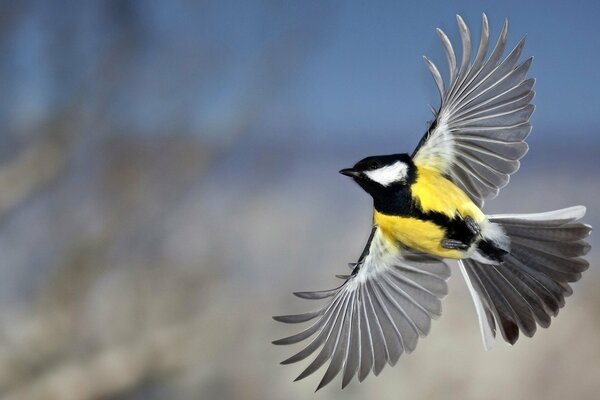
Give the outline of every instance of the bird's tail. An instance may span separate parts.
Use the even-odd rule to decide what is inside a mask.
[[[516,343],[520,332],[529,337],[533,336],[538,325],[545,328],[550,325],[552,316],[556,316],[565,303],[564,298],[572,294],[572,290],[568,283],[579,280],[582,272],[588,268],[588,262],[581,257],[589,251],[590,245],[584,240],[591,233],[591,226],[578,222],[584,215],[586,210],[582,205],[538,214],[517,214],[489,216],[489,220],[501,226],[510,239],[510,250],[504,257],[503,262],[496,265],[481,263],[472,259],[468,259],[459,261],[461,269],[475,303],[485,347],[489,349],[493,343],[497,326],[505,340],[511,344]]]

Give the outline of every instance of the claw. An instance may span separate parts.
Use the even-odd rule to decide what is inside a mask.
[[[464,221],[467,226],[467,227],[471,232],[474,235],[479,235],[480,233],[480,226],[469,216],[468,216],[464,218]]]
[[[452,239],[443,239],[441,243],[441,245],[443,248],[455,250],[466,250],[470,247],[469,245],[458,240]]]

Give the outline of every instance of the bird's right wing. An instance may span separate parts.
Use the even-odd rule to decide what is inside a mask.
[[[441,315],[441,300],[447,293],[446,281],[450,275],[449,267],[438,259],[404,250],[400,251],[397,246],[384,237],[379,228],[374,227],[364,252],[350,275],[340,287],[326,291],[294,293],[299,297],[307,299],[329,299],[325,305],[312,312],[296,315],[273,317],[278,321],[286,323],[298,323],[316,320],[311,326],[297,334],[273,342],[278,345],[291,344],[314,338],[300,351],[281,363],[286,364],[301,361],[321,348],[314,359],[296,380],[302,379],[314,372],[329,361],[329,365],[317,389],[327,384],[343,369],[342,387],[346,386],[357,372],[360,382],[373,370],[375,375],[379,374],[386,364],[394,365],[404,351],[408,353],[415,349],[419,337],[429,333],[431,319]]]
[[[415,164],[433,169],[447,176],[465,191],[480,208],[485,200],[494,198],[502,187],[508,183],[510,175],[518,170],[520,160],[528,150],[525,140],[531,130],[529,119],[534,109],[532,104],[534,79],[526,79],[532,57],[519,64],[519,60],[524,44],[524,39],[503,59],[508,27],[506,22],[495,47],[488,58],[489,31],[487,18],[484,14],[480,43],[475,59],[471,61],[471,39],[468,27],[461,18],[457,16],[462,42],[463,52],[459,67],[451,42],[442,30],[438,30],[450,66],[449,81],[446,85],[441,74],[434,64],[425,57],[426,62],[434,78],[441,96],[441,103],[435,119],[413,153]]]

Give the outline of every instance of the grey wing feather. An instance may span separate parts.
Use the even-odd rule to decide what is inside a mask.
[[[297,334],[274,342],[274,344],[290,344],[313,338],[302,350],[282,362],[286,364],[297,362],[317,352],[317,355],[304,371],[298,376],[297,380],[305,378],[327,363],[329,364],[317,390],[329,383],[342,371],[342,388],[347,385],[357,373],[359,382],[364,380],[371,370],[377,376],[386,364],[394,365],[403,353],[413,351],[420,337],[428,334],[432,320],[441,314],[441,300],[447,293],[446,281],[450,275],[449,267],[441,261],[423,254],[389,248],[380,231],[375,229],[369,240],[367,251],[363,253],[351,276],[330,296],[331,291],[302,292],[300,297],[308,299],[328,299],[321,309],[297,315],[274,317],[278,322],[297,323],[316,320],[311,326]]]
[[[463,52],[459,69],[451,42],[442,30],[438,31],[449,66],[449,82],[445,84],[439,70],[428,58],[424,59],[433,76],[441,96],[441,104],[435,119],[413,153],[413,158],[418,165],[435,169],[447,176],[464,190],[478,206],[483,205],[484,200],[494,198],[502,187],[508,184],[510,176],[519,169],[519,160],[526,154],[528,147],[524,141],[531,130],[529,120],[535,108],[531,103],[534,96],[533,87],[534,79],[525,79],[533,58],[518,64],[524,45],[523,38],[502,61],[506,43],[508,25],[506,21],[491,55],[486,59],[489,42],[489,30],[487,18],[484,13],[478,51],[471,64],[471,41],[469,29],[461,18],[457,17]]]
[[[361,335],[360,330],[360,324],[359,320],[360,316],[360,306],[358,301],[356,301],[356,296],[355,294],[352,309],[351,319],[349,327],[350,333],[347,349],[347,358],[344,367],[342,384],[342,388],[346,387],[350,382],[358,370],[360,361],[359,354],[365,352],[361,347],[360,339]],[[359,349],[356,351],[352,351],[352,349]]]
[[[397,330],[395,326],[391,321],[384,304],[378,297],[376,292],[373,287],[373,282],[367,281],[365,284],[368,302],[371,304],[376,321],[380,328],[387,356],[386,357],[388,362],[391,366],[395,365],[401,355],[404,351],[401,334]]]
[[[354,294],[349,296],[348,304],[344,312],[343,319],[343,323],[341,326],[335,345],[334,350],[331,356],[331,361],[323,377],[316,390],[318,390],[330,382],[341,370],[344,364],[348,350],[348,345],[351,328],[351,318],[355,295]]]
[[[360,290],[362,297],[362,301],[364,304],[364,310],[373,346],[373,372],[376,377],[383,369],[388,360],[388,352],[383,331],[375,313],[369,294],[364,285],[360,285]]]
[[[364,300],[359,307],[359,320],[360,342],[360,352],[354,352],[359,360],[359,366],[358,379],[360,383],[367,377],[374,365],[374,346],[372,338],[371,330],[369,326]]]
[[[461,38],[463,52],[460,70],[462,71],[466,71],[466,68],[470,59],[471,47],[470,32],[468,27],[460,15],[456,16],[459,27],[459,30]]]

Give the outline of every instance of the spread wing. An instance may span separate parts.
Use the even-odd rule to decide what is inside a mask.
[[[278,345],[293,344],[312,338],[302,350],[281,363],[288,364],[300,361],[318,351],[317,355],[296,380],[302,379],[311,374],[329,361],[328,367],[317,389],[325,386],[343,369],[342,389],[358,374],[359,381],[364,380],[372,369],[377,376],[386,364],[394,365],[404,351],[408,353],[415,349],[419,337],[424,336],[429,332],[431,319],[441,315],[441,300],[447,293],[446,281],[450,275],[450,269],[442,261],[425,255],[411,253],[407,250],[400,252],[395,246],[391,246],[376,226],[358,263],[350,265],[354,268],[351,275],[344,278],[345,282],[337,288],[325,291],[294,293],[299,297],[307,299],[327,299],[326,304],[314,311],[297,315],[274,317],[277,321],[288,323],[300,323],[314,320],[313,324],[299,333],[273,342]]]
[[[443,45],[449,65],[449,83],[445,83],[438,69],[428,58],[424,58],[433,76],[441,96],[441,104],[435,119],[413,153],[415,163],[435,169],[447,176],[467,193],[475,203],[481,206],[485,200],[494,198],[502,187],[508,184],[510,175],[519,169],[519,159],[526,154],[528,147],[524,140],[531,131],[529,119],[534,109],[532,104],[534,79],[525,79],[533,58],[518,64],[524,45],[524,37],[505,58],[501,60],[505,49],[508,25],[505,21],[499,38],[491,54],[486,58],[489,41],[489,30],[487,18],[484,13],[479,47],[475,59],[471,62],[471,39],[469,30],[461,17],[457,16],[462,45],[462,58],[458,67],[453,46],[443,31],[437,30]]]

